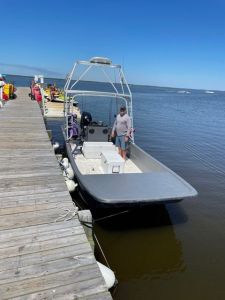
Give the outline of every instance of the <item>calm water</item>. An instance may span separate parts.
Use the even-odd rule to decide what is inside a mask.
[[[111,267],[115,272],[119,282],[113,293],[113,298],[118,300],[131,299],[180,299],[184,300],[195,299],[225,299],[225,150],[225,93],[205,94],[204,91],[193,91],[189,94],[179,94],[176,89],[132,86],[134,101],[134,110],[136,134],[136,143],[148,152],[180,175],[195,187],[199,193],[198,198],[184,201],[180,203],[148,208],[143,211],[138,210],[129,214],[124,213],[119,216],[95,224],[95,231]],[[60,121],[52,120],[47,123],[54,131],[55,138],[60,140]],[[18,85],[25,85],[27,79],[18,78]],[[63,80],[57,83],[63,85]]]

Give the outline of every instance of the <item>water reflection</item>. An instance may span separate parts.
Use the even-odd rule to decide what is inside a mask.
[[[185,271],[185,266],[182,254],[182,243],[177,239],[167,208],[163,205],[134,210],[128,213],[121,214],[115,217],[107,219],[99,222],[95,222],[94,227],[94,231],[106,256],[111,268],[115,271],[119,283],[113,292],[113,299],[146,299],[151,289],[151,284],[156,280],[168,279],[176,273]],[[98,259],[102,259],[101,255],[98,250],[96,254]]]

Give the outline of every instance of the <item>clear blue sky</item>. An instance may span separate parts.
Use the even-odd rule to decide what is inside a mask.
[[[105,56],[111,58],[114,63],[123,64],[129,83],[165,86],[213,89],[225,90],[225,0],[206,1],[198,0],[179,1],[171,0],[140,1],[106,0],[102,1],[68,0],[61,1],[53,0],[38,1],[24,0],[8,0],[0,3],[3,8],[0,19],[2,26],[1,30],[0,55],[0,73],[31,75],[38,72],[48,76],[63,78],[70,70],[74,60],[86,60],[93,56]]]

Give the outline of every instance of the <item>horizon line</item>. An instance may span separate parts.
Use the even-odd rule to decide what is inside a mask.
[[[149,87],[166,88],[174,89],[189,90],[197,90],[208,91],[212,91],[217,92],[215,91],[224,92],[225,90],[218,90],[212,89],[198,88],[200,89],[194,88],[177,87],[169,86],[162,86],[154,85],[144,84],[140,84],[128,83],[128,85],[142,86]],[[28,75],[10,74],[6,74],[6,73],[2,75],[11,76],[29,77],[33,77],[32,75]],[[44,76],[44,79],[54,79],[65,80],[66,78],[67,77],[63,78],[55,77],[50,77]],[[103,81],[83,80],[81,81],[92,82],[105,82]],[[107,83],[106,81],[105,83]]]

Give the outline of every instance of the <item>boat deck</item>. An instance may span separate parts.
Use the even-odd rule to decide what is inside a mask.
[[[19,88],[17,92],[17,99],[9,101],[0,111],[0,299],[7,299],[112,299],[109,293],[83,229],[75,213],[75,209],[65,183],[49,140],[39,106],[36,101],[32,101],[28,98],[29,88]],[[65,216],[66,209],[69,215]]]
[[[83,154],[79,154],[77,155],[76,156],[76,163],[81,173],[81,174],[85,175],[98,174],[104,174],[104,172],[101,165],[101,159],[89,159],[91,158],[86,159]],[[129,159],[128,158],[125,162],[124,169],[124,173],[142,173],[142,171]]]

